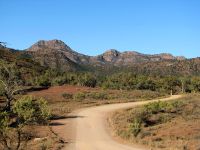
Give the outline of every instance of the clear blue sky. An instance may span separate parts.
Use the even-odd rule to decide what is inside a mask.
[[[19,49],[25,49],[37,41],[42,39],[47,40],[54,39],[58,39],[62,40],[71,47],[78,52],[90,55],[95,55],[104,52],[105,50],[113,48],[121,51],[130,50],[135,50],[144,53],[152,54],[164,52],[171,53],[175,55],[183,55],[190,58],[200,56],[200,0],[0,0],[0,17],[1,21],[0,26],[0,41],[4,41],[8,42],[8,46]]]

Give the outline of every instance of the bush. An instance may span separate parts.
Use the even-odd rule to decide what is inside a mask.
[[[168,102],[161,102],[163,101],[154,102],[147,104],[143,106],[139,109],[133,112],[133,115],[131,119],[130,118],[131,126],[131,132],[135,135],[133,136],[137,136],[138,132],[141,131],[137,128],[141,127],[140,124],[142,124],[145,126],[151,126],[165,122],[171,120],[170,113],[174,113],[178,111],[182,108],[183,104],[183,103],[177,100],[176,101]]]
[[[59,86],[63,85],[67,82],[65,78],[66,77],[55,77],[57,78],[53,79],[53,85],[59,85]]]
[[[133,123],[130,124],[130,128],[131,134],[132,132],[134,136],[137,137],[137,136],[140,132],[141,131],[141,127],[142,123],[141,125],[141,120],[137,118],[135,118],[133,122]]]
[[[97,81],[95,77],[91,74],[85,73],[86,74],[81,74],[78,78],[78,84],[82,86],[93,87],[95,87],[97,83]]]
[[[94,93],[90,93],[88,96],[93,99],[99,99],[103,100],[104,99],[108,99],[108,95],[106,93],[102,92],[98,93],[99,92],[92,92]]]
[[[159,112],[164,111],[165,107],[167,106],[167,102],[163,102],[159,101],[158,102],[154,102],[144,105],[144,111],[150,114],[155,114]]]
[[[48,107],[47,108],[47,103],[43,98],[37,99],[32,98],[34,97],[29,96],[25,96],[15,102],[12,108],[13,108],[11,113],[11,111],[7,112],[0,112],[0,147],[4,149],[10,149],[8,150],[15,149],[28,149],[24,147],[26,147],[30,137],[28,132],[24,128],[26,125],[35,124],[35,123],[40,124],[44,124],[48,123],[48,119],[50,118],[50,111]]]
[[[65,93],[63,93],[62,96],[63,98],[68,99],[72,99],[73,98],[73,94]]]
[[[81,92],[74,94],[73,97],[74,100],[84,100],[86,98],[86,94],[82,92]]]
[[[42,76],[38,78],[36,82],[37,82],[37,85],[41,86],[45,86],[46,87],[51,86],[51,82],[50,81],[47,77],[43,76]]]
[[[19,60],[22,60],[27,61],[25,60],[30,61],[32,60],[32,56],[28,54],[21,54],[16,57],[16,58],[19,62]]]
[[[4,112],[0,112],[0,130],[1,132],[5,130],[5,128],[7,128],[9,122],[8,119],[8,113]]]
[[[89,87],[93,87],[94,88],[96,86],[97,82],[95,78],[90,78],[86,80],[83,82],[83,85]]]
[[[20,124],[25,123],[25,124],[32,123],[36,123],[43,124],[47,123],[49,118],[50,118],[50,110],[47,105],[47,101],[42,98],[38,99],[35,99],[31,96],[26,96],[16,101],[13,107],[13,111],[18,117],[18,122],[19,120]]]
[[[173,112],[178,110],[183,104],[182,102],[177,100],[178,101],[168,102],[164,102],[160,101],[151,103],[144,105],[144,112],[151,114],[155,114],[161,112]]]

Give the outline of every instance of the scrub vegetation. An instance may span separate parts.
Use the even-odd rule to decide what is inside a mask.
[[[109,120],[111,126],[114,130],[116,135],[120,136],[121,138],[130,142],[131,143],[137,143],[146,145],[155,149],[199,149],[200,147],[199,143],[200,129],[199,125],[200,121],[200,100],[199,102],[200,94],[192,94],[184,97],[175,101],[164,102],[158,101],[160,102],[153,102],[140,107],[123,110],[116,112],[112,114]]]

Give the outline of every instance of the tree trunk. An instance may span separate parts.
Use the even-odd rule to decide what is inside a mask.
[[[5,109],[6,111],[10,111],[11,109],[11,102],[13,99],[12,94],[8,93],[5,94],[6,98],[6,104]]]
[[[182,83],[182,93],[185,93],[185,85],[183,80]]]

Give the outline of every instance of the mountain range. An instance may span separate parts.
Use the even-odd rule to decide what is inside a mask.
[[[128,70],[133,72],[149,74],[154,74],[158,73],[162,75],[169,74],[183,74],[187,75],[194,74],[199,74],[200,70],[200,62],[199,58],[189,59],[184,58],[186,57],[180,56],[177,57],[167,53],[157,54],[154,55],[144,54],[134,51],[127,51],[121,52],[117,50],[113,49],[107,50],[102,54],[95,56],[90,56],[79,53],[73,50],[61,40],[51,40],[47,41],[43,40],[40,40],[28,48],[24,50],[18,51],[13,49],[5,48],[1,45],[0,48],[12,52],[18,53],[23,56],[25,55],[29,57],[34,61],[39,63],[40,65],[45,67],[49,67],[53,69],[58,69],[62,71],[79,71],[83,70],[92,71],[98,71],[102,72],[102,70],[107,72],[111,72],[114,70]]]

